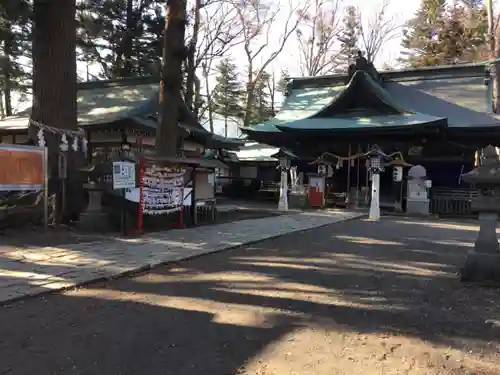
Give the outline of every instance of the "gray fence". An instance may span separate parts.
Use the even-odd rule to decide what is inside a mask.
[[[431,213],[439,215],[462,216],[472,215],[471,204],[472,200],[479,195],[479,191],[477,189],[467,188],[432,188],[431,192],[430,209]]]

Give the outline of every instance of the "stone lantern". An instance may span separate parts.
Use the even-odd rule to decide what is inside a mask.
[[[363,155],[369,159],[369,169],[372,174],[371,199],[369,213],[369,220],[380,220],[380,173],[384,170],[383,163],[391,158],[384,153],[376,146],[372,147],[369,151]]]
[[[473,248],[468,255],[465,264],[460,271],[462,281],[500,281],[500,251],[496,231],[498,215],[500,211],[500,157],[498,148],[490,145],[483,150],[483,164],[462,176],[463,180],[468,183],[473,184],[480,190],[480,196],[471,202],[472,210],[479,213],[479,219],[480,229]]]

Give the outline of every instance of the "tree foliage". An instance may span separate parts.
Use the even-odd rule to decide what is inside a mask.
[[[211,97],[213,111],[223,117],[225,124],[225,132],[227,135],[227,129],[228,121],[237,118],[241,118],[243,115],[243,108],[242,103],[243,91],[237,68],[232,59],[228,57],[222,60],[216,67],[216,82]]]
[[[314,0],[311,6],[305,13],[301,24],[296,31],[299,46],[300,60],[300,68],[303,75],[310,76],[314,76],[328,74],[333,72],[337,64],[337,58],[341,52],[338,45],[338,41],[342,31],[341,4],[339,0]]]
[[[284,49],[290,37],[297,29],[304,18],[309,4],[305,2],[299,6],[294,6],[290,0],[288,5],[291,12],[284,14],[284,21],[277,23],[278,17],[283,12],[279,0],[272,3],[261,0],[246,0],[240,1],[232,0],[232,3],[237,13],[239,22],[243,25],[242,32],[243,41],[242,45],[246,61],[246,85],[245,114],[242,125],[247,126],[252,123],[252,116],[255,96],[254,93],[258,84],[260,84],[263,75],[271,64],[281,53]],[[278,40],[273,49],[269,48],[272,35],[279,28],[280,31]]]
[[[374,62],[385,44],[399,36],[402,25],[397,20],[396,16],[392,15],[389,15],[389,2],[384,0],[378,10],[371,15],[368,16],[358,9],[359,18],[359,22],[358,26],[359,30],[360,47],[363,52],[366,59],[370,62]]]
[[[286,70],[281,70],[280,75],[280,77],[276,85],[276,91],[282,95],[285,96],[287,92],[287,89],[288,83],[290,79],[290,75],[288,71]]]
[[[268,83],[271,78],[270,74],[264,71],[255,82],[253,89],[253,104],[250,109],[249,116],[249,125],[253,125],[261,123],[273,117],[274,115],[271,105],[271,93],[269,92]],[[245,94],[245,99],[247,96]]]
[[[148,75],[154,72],[155,64],[161,55],[161,39],[164,27],[163,8],[163,0],[81,0],[78,5],[77,14],[78,26],[78,45],[80,52],[79,60],[91,63],[97,63],[101,68],[97,78],[113,78]]]
[[[486,10],[479,2],[469,1],[465,4],[455,3],[447,8],[445,0],[423,0],[414,18],[408,22],[402,44],[406,51],[403,55],[402,61],[411,66],[415,67],[472,62],[484,59],[485,57],[487,26]]]
[[[240,118],[244,126],[275,112],[275,93],[285,93],[284,81],[274,75],[282,69],[275,62],[295,36],[299,60],[297,66],[303,75],[315,76],[344,71],[360,49],[369,61],[373,62],[385,44],[402,31],[396,17],[389,12],[389,3],[383,2],[377,13],[367,14],[355,6],[343,7],[341,0],[306,0],[298,5],[290,0],[192,0],[187,4],[186,35],[183,43],[188,47],[182,66],[183,92],[186,103],[199,118],[211,117],[213,111],[220,111],[213,96],[220,94],[220,86],[215,90],[213,77],[220,73],[219,69],[231,54],[240,53],[245,61],[238,67],[244,75],[241,83],[245,97],[238,105],[242,106]],[[112,79],[157,74],[162,50],[165,0],[77,0],[77,52],[80,80]],[[488,50],[485,41],[487,27],[486,14],[483,0],[458,0],[453,3],[442,0],[422,0],[422,4],[412,20],[405,25],[403,45],[406,53],[401,60],[409,66],[419,66],[467,62],[486,59]],[[27,0],[3,0],[0,5],[0,98],[0,115],[13,112],[10,97],[12,92],[18,94],[30,86],[31,72],[32,2]],[[266,99],[270,110],[264,110]]]
[[[348,67],[353,61],[356,56],[359,49],[360,27],[359,13],[357,8],[353,6],[348,6],[345,11],[343,22],[342,34],[340,35],[339,40],[341,43],[341,52],[337,59],[338,61],[338,65],[336,71],[344,73],[347,72]]]
[[[31,13],[32,7],[29,2],[20,0],[14,1],[5,1],[0,4],[0,113],[0,117],[12,115],[15,110],[13,107],[12,98],[13,93],[22,95],[28,92],[28,84],[31,77],[31,65],[29,59],[31,59]]]

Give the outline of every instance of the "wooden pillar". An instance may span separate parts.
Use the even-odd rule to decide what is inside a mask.
[[[357,168],[356,175],[357,173],[356,184],[356,208],[359,204],[360,184],[360,167],[361,159],[359,156],[357,159]],[[358,155],[361,151],[361,148],[359,144],[358,143],[357,151]]]
[[[196,196],[196,167],[193,167],[192,170],[192,193],[191,191],[192,197],[191,213],[192,221],[192,222],[195,227],[198,223],[197,222],[197,217]]]

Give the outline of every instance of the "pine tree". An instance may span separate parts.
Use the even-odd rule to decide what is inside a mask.
[[[165,2],[160,0],[86,0],[78,2],[77,13],[78,28],[77,33],[77,39],[80,61],[86,61],[97,63],[101,68],[100,78],[116,78],[152,74],[155,65],[162,53],[162,38],[164,26],[163,6]]]
[[[280,79],[278,81],[276,85],[276,91],[282,95],[285,96],[287,95],[287,88],[290,77],[290,76],[287,70],[282,70],[280,75]]]
[[[342,52],[338,58],[338,65],[336,70],[343,73],[347,72],[348,66],[352,63],[358,52],[358,44],[360,32],[359,23],[359,17],[357,9],[353,6],[348,6],[345,12],[345,15],[343,21],[343,31],[339,39],[341,43],[341,50]]]
[[[267,83],[269,79],[269,74],[264,71],[256,81],[254,89],[254,99],[250,114],[250,124],[253,125],[261,123],[273,117],[273,112],[271,107],[270,98],[270,94],[267,87]]]
[[[1,106],[4,110],[4,113],[0,113],[8,116],[14,113],[12,98],[13,94],[21,95],[21,99],[25,96],[31,75],[31,68],[25,61],[21,61],[21,58],[31,58],[31,6],[29,2],[22,0],[3,2],[0,7],[0,97],[4,99]]]
[[[411,66],[421,66],[438,65],[442,63],[442,57],[439,50],[439,45],[438,34],[444,23],[446,0],[422,0],[421,4],[414,18],[409,21],[405,30],[402,45],[407,51],[403,55],[401,61]]]
[[[225,135],[227,135],[228,129],[228,123],[230,119],[241,118],[243,114],[243,107],[241,101],[243,94],[242,86],[239,77],[236,66],[231,58],[224,58],[216,67],[216,83],[211,98],[213,111],[224,118],[225,126]]]
[[[410,50],[410,55],[406,62],[413,66],[417,66],[451,64],[471,62],[481,59],[485,48],[487,26],[486,11],[477,1],[464,5],[456,3],[445,9],[443,0],[425,0],[415,18],[411,22],[411,26],[402,45]]]

